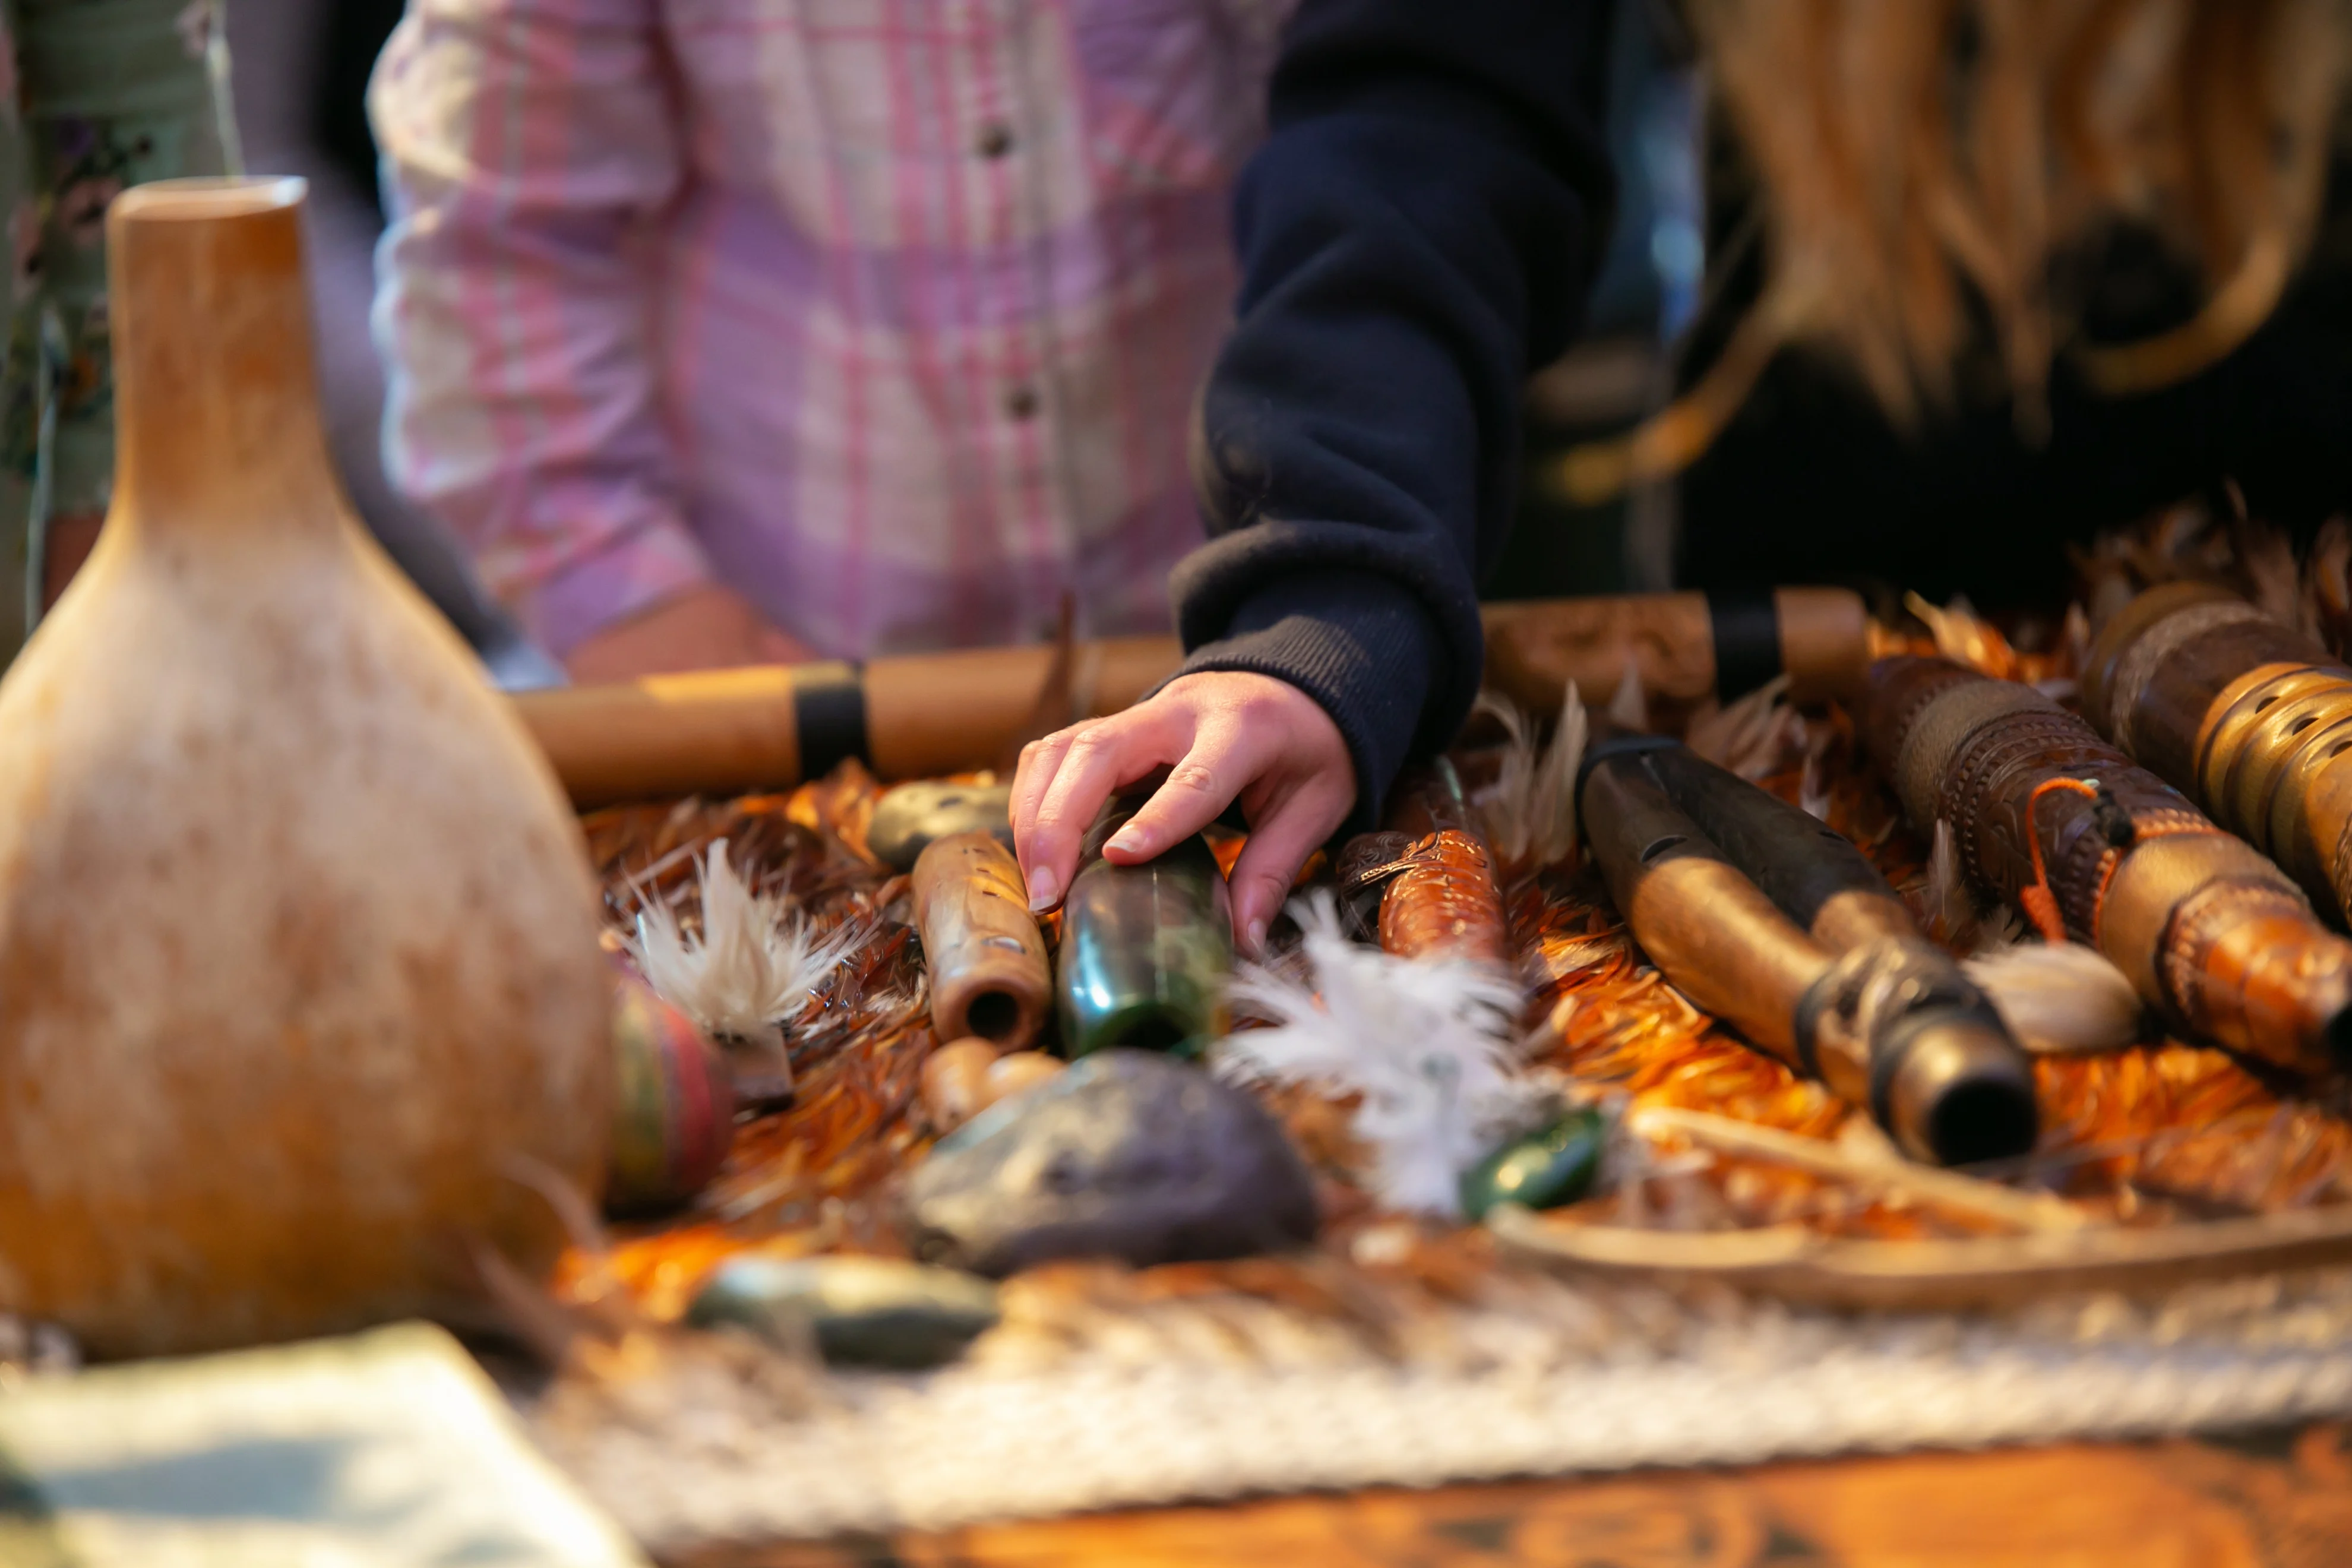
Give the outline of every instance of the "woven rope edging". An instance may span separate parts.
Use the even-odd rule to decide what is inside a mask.
[[[1683,1357],[1474,1373],[1373,1366],[1307,1371],[1214,1365],[1085,1366],[1019,1377],[958,1367],[921,1378],[840,1379],[841,1406],[804,1420],[698,1434],[690,1412],[662,1430],[617,1427],[549,1441],[557,1459],[649,1548],[916,1529],[1264,1492],[1446,1482],[1661,1465],[1735,1464],[1781,1457],[2184,1432],[2352,1413],[2352,1343],[2251,1350],[2206,1341],[2077,1347],[1971,1327],[1943,1351],[1866,1342],[1745,1369]]]

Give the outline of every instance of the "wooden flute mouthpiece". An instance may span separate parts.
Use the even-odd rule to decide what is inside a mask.
[[[1049,956],[1036,921],[1028,909],[1024,879],[1011,853],[989,832],[966,832],[935,840],[921,852],[912,870],[912,892],[931,990],[931,1011],[936,1039],[945,1043],[977,1037],[1002,1049],[1017,1049],[1032,1042],[1049,1016],[1052,981]]]
[[[2193,798],[2212,818],[2274,859],[2320,908],[2340,920],[2352,919],[2352,670],[2316,644],[2218,585],[2179,582],[2140,594],[2105,626],[2093,643],[2082,682],[2084,713],[2102,733],[2138,762]]]
[[[2069,933],[2100,949],[2175,1027],[2306,1074],[2339,1071],[2352,1053],[2352,943],[2323,928],[2294,879],[2202,815],[2178,791],[2099,738],[2089,724],[2031,687],[1990,679],[1940,659],[1900,657],[1873,666],[1860,729],[1865,744],[1921,834],[1947,822],[1970,879],[2039,921],[2037,903]]]

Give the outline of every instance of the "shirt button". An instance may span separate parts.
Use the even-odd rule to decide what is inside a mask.
[[[1003,407],[1006,414],[1013,419],[1025,421],[1034,416],[1040,409],[1040,399],[1035,388],[1027,384],[1020,384],[1008,389],[1003,399]]]
[[[990,159],[1002,158],[1011,152],[1013,145],[1013,135],[1010,127],[1000,121],[990,123],[982,129],[976,139],[975,147],[981,156]]]

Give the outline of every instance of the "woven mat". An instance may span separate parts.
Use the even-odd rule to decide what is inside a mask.
[[[530,1416],[546,1451],[654,1552],[730,1542],[905,1530],[1276,1491],[1404,1485],[1857,1452],[2188,1432],[2352,1414],[2352,1273],[2334,1272],[2199,1287],[2144,1304],[2107,1297],[2060,1300],[2001,1318],[1853,1316],[1604,1285],[1522,1280],[1505,1307],[1438,1312],[1383,1348],[1275,1307],[1171,1303],[1049,1346],[1007,1325],[955,1366],[925,1376],[833,1376],[796,1412],[697,1364],[653,1370],[624,1392],[549,1399]]]

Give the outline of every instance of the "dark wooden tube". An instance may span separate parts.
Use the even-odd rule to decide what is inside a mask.
[[[1581,808],[1595,858],[1635,938],[1666,977],[1706,1010],[1736,1023],[1749,1038],[1867,1110],[1910,1157],[1944,1165],[2016,1155],[2031,1149],[2039,1127],[2031,1066],[1983,997],[1945,952],[1918,939],[1891,890],[1849,843],[1843,855],[1822,837],[1822,825],[1674,745],[1629,736],[1597,748],[1581,786]],[[1724,827],[1733,847],[1719,846],[1710,829]]]
[[[1922,935],[1899,896],[1856,845],[1827,824],[1715,764],[1675,741],[1643,736],[1637,741],[1650,770],[1676,803],[1691,814],[1712,841],[1794,921],[1831,952],[1842,952],[1879,937],[1918,939]]]

